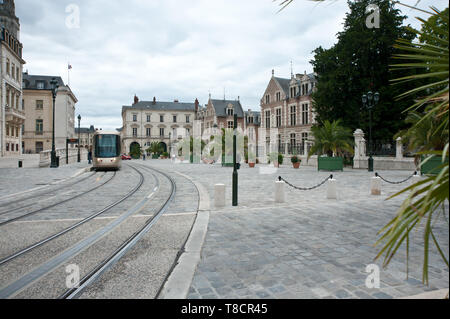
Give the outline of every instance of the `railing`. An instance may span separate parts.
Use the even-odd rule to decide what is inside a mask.
[[[40,167],[46,167],[50,166],[51,162],[51,150],[46,151],[40,152]],[[68,152],[68,164],[76,163],[78,159],[78,149],[69,149]],[[67,163],[66,159],[67,159],[66,153],[66,149],[57,149],[56,152],[56,156],[60,158],[60,163],[59,161],[60,166],[62,165],[66,165]],[[87,160],[87,155],[88,153],[86,149],[82,148],[80,150],[81,160]]]

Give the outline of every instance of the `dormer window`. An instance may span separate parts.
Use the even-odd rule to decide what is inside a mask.
[[[234,116],[234,110],[232,105],[229,105],[227,109],[227,115],[230,116]]]
[[[37,81],[36,83],[37,89],[44,89],[44,81]]]

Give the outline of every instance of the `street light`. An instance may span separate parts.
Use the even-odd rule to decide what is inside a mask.
[[[80,127],[81,115],[78,115],[78,163],[82,162],[81,161],[80,146]]]
[[[380,95],[377,91],[374,95],[370,90],[367,94],[362,96],[362,100],[363,106],[369,110],[369,157],[368,168],[369,172],[373,172],[374,170],[373,150],[372,147],[372,111],[375,106],[379,103],[380,97]]]
[[[52,135],[52,141],[51,162],[51,168],[58,168],[57,158],[56,157],[55,136],[55,104],[57,93],[59,86],[58,82],[54,77],[50,82],[53,100],[53,114]]]

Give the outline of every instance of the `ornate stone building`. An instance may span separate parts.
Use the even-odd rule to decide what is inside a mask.
[[[25,63],[22,57],[23,46],[20,42],[20,27],[19,20],[15,14],[15,6],[13,0],[4,0],[0,2],[0,102],[0,157],[7,156],[16,156],[21,154],[23,149],[22,133],[25,115],[22,99],[22,70]]]
[[[310,139],[311,128],[315,121],[315,116],[312,105],[313,100],[311,95],[315,91],[317,82],[314,74],[292,74],[290,79],[275,77],[274,71],[272,71],[272,76],[261,100],[261,128],[265,128],[265,140],[267,152],[279,152],[287,155],[291,155],[295,153],[299,155],[304,155],[308,145],[307,141]]]
[[[135,96],[133,105],[129,106],[123,106],[122,113],[123,126],[121,130],[122,140],[122,153],[129,153],[134,145],[140,145],[142,149],[146,149],[154,142],[160,143],[167,152],[171,146],[171,141],[180,139],[184,137],[193,135],[193,131],[195,116],[195,110],[198,109],[199,103],[197,99],[194,103],[180,103],[177,99],[173,102],[167,102],[157,101],[155,97],[152,101],[141,101]]]
[[[202,132],[208,129],[216,127],[220,129],[233,128],[234,126],[234,114],[237,114],[238,118],[238,126],[241,130],[245,130],[245,115],[241,104],[239,100],[217,100],[210,97],[208,103],[205,107],[198,110],[196,117],[196,119],[202,121]]]
[[[23,98],[24,108],[27,115],[25,122],[23,135],[24,145],[24,151],[27,153],[39,153],[42,151],[48,151],[52,149],[53,109],[53,101],[50,81],[55,78],[59,85],[56,99],[55,108],[55,145],[57,149],[66,149],[66,139],[76,138],[75,133],[75,108],[78,101],[76,97],[69,87],[65,85],[61,77],[57,76],[50,76],[30,75],[24,72],[23,77]],[[72,145],[69,147],[73,148],[76,146]]]

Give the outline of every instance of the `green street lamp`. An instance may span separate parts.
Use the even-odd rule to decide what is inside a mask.
[[[80,132],[81,128],[80,130],[81,115],[78,115],[78,157],[77,159],[79,164],[81,162],[80,145]]]
[[[52,94],[53,102],[53,111],[52,109],[53,114],[52,135],[52,144],[51,159],[51,163],[50,167],[53,168],[58,168],[57,158],[56,157],[55,136],[55,105],[57,93],[59,86],[58,81],[54,77],[50,82]]]
[[[369,91],[367,95],[363,95],[362,100],[363,106],[369,110],[369,154],[368,171],[373,173],[374,169],[373,151],[372,144],[372,114],[373,108],[379,103],[380,97],[380,95],[377,91],[374,95],[373,92]]]

